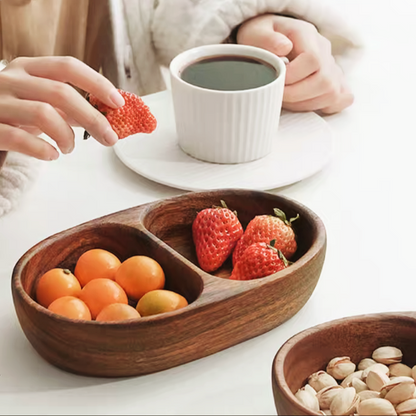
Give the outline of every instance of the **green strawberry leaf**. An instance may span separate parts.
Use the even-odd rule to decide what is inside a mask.
[[[293,222],[299,218],[299,214],[298,213],[296,217],[289,219],[291,220],[287,220],[286,214],[281,210],[277,208],[274,208],[273,210],[276,217],[277,217],[285,223],[286,225],[291,226],[292,222]]]
[[[281,251],[282,250],[278,250],[278,255],[279,257],[283,262],[286,268],[287,267],[291,264],[286,258]]]

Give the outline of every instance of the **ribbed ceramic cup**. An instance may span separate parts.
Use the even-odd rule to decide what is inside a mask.
[[[229,164],[247,162],[259,159],[271,153],[273,142],[277,137],[283,94],[286,70],[283,60],[268,51],[255,47],[240,45],[222,44],[203,46],[191,49],[180,54],[173,59],[170,66],[171,83],[178,141],[183,151],[196,158],[208,162]],[[238,91],[227,91],[207,89],[190,84],[181,79],[181,72],[190,64],[203,58],[233,55],[256,58],[273,66],[277,72],[277,78],[269,84],[256,88]]]

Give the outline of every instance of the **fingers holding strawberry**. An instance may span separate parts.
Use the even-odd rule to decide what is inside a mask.
[[[118,90],[125,102],[124,106],[117,108],[113,108],[102,102],[95,95],[88,95],[87,99],[94,108],[104,115],[117,135],[119,140],[134,134],[143,133],[150,134],[156,129],[157,123],[156,119],[150,111],[148,107],[141,98],[134,94],[126,91]],[[89,133],[86,131],[84,135],[84,139],[89,138]]]
[[[36,136],[40,131],[52,138],[62,153],[70,153],[74,147],[74,134],[68,120],[74,120],[92,133],[97,140],[106,145],[113,145],[118,139],[106,118],[85,101],[73,86],[97,94],[110,107],[117,108],[124,105],[124,100],[111,82],[88,66],[72,57],[41,57],[37,58],[18,58],[12,61],[0,74],[0,150],[8,150],[23,153],[36,158],[46,160],[58,159],[59,155],[53,146]]]
[[[15,151],[43,160],[55,160],[60,156],[55,147],[37,136],[43,132],[50,137],[64,154],[70,153],[74,148],[74,133],[71,126],[83,126],[97,141],[106,146],[112,146],[121,138],[137,132],[152,132],[156,126],[156,121],[140,98],[116,89],[109,80],[82,62],[72,57],[48,57],[28,58],[16,58],[0,72],[0,150]],[[93,95],[96,105],[90,105],[74,87]],[[105,108],[107,116],[102,115],[103,111],[97,111],[98,106]]]

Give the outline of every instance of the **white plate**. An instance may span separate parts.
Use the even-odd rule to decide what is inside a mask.
[[[271,154],[259,160],[242,164],[225,165],[209,163],[197,160],[186,154],[178,147],[171,95],[169,90],[142,98],[158,120],[158,128],[150,135],[141,134],[131,136],[118,142],[114,148],[116,154],[125,165],[137,173],[153,181],[176,188],[192,191],[210,190],[222,188],[241,188],[257,190],[267,190],[282,187],[302,180],[318,172],[329,162],[331,154],[331,132],[326,122],[314,113],[295,113],[283,112],[281,117],[279,131]]]

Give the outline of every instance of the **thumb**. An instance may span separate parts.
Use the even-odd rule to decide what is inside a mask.
[[[263,38],[263,48],[281,57],[286,56],[291,52],[293,48],[293,44],[290,39],[281,33],[272,31],[274,32],[268,34],[268,36]]]
[[[290,39],[281,33],[274,30],[272,22],[265,19],[255,19],[251,24],[243,25],[240,29],[237,35],[237,43],[258,47],[269,51],[281,57],[288,55],[293,50],[293,45]]]

